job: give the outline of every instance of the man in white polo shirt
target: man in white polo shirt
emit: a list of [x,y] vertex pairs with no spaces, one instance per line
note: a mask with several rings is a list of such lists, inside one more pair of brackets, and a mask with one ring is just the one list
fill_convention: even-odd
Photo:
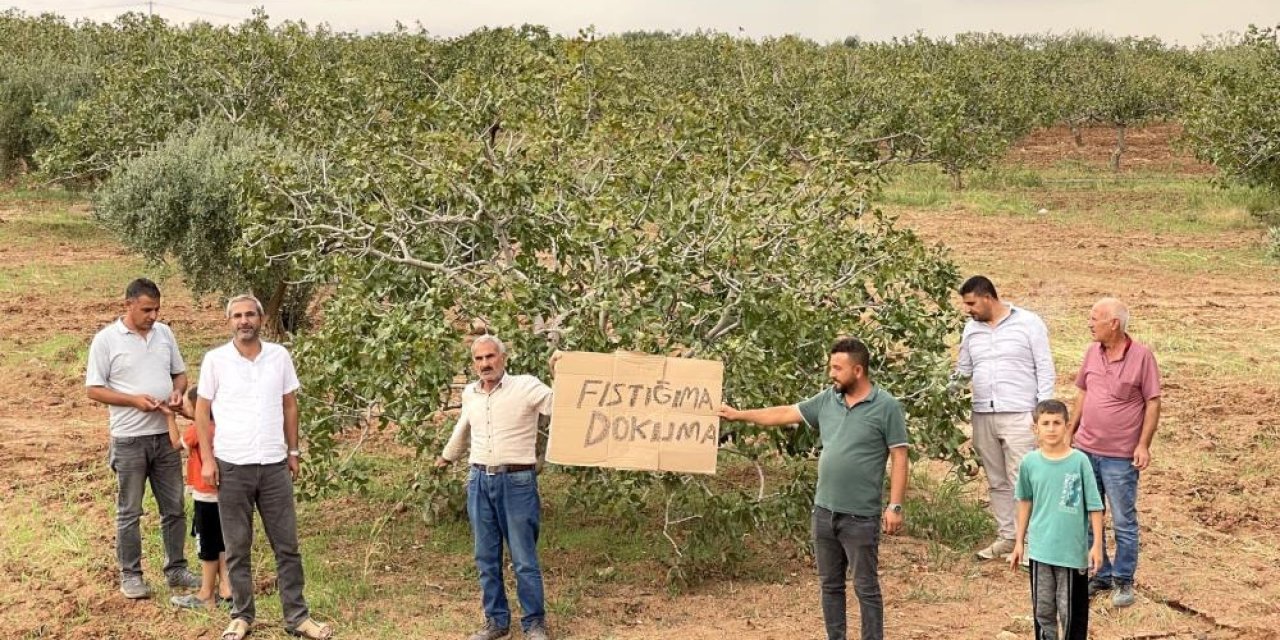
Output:
[[527,640],[547,640],[543,583],[537,551],[540,522],[540,500],[537,487],[536,446],[539,421],[552,413],[552,390],[535,376],[507,374],[506,369],[506,346],[494,335],[481,335],[471,344],[472,368],[480,379],[463,390],[461,415],[436,465],[442,468],[460,459],[469,447],[471,467],[467,487],[468,512],[473,532],[476,562],[481,585],[485,624],[469,640],[496,640],[510,635],[511,614],[503,582],[503,543],[508,546],[516,579],[517,595],[522,611],[521,626]]
[[[297,390],[300,386],[290,354],[283,346],[259,339],[263,315],[261,302],[247,294],[229,300],[226,314],[234,335],[232,341],[207,353],[201,365],[196,416],[205,484],[218,487],[220,517],[233,598],[230,623],[221,640],[241,640],[248,633],[255,618],[254,587],[251,565],[253,513],[256,506],[276,558],[278,587],[287,632],[309,638],[329,638],[333,627],[312,621],[303,595],[304,577],[298,542],[293,484],[299,470]],[[210,415],[216,415],[217,430],[210,442]]]
[[151,593],[143,578],[140,521],[145,484],[149,481],[160,513],[165,555],[164,573],[170,587],[199,588],[201,579],[188,570],[184,549],[186,522],[183,500],[183,471],[181,457],[169,440],[166,416],[160,411],[161,405],[179,406],[187,385],[184,363],[175,338],[168,325],[157,321],[161,294],[154,282],[141,277],[126,286],[125,315],[96,334],[90,346],[86,371],[87,396],[109,406],[110,441],[109,464],[117,478],[117,557],[120,574],[120,590],[127,598],[147,598]]

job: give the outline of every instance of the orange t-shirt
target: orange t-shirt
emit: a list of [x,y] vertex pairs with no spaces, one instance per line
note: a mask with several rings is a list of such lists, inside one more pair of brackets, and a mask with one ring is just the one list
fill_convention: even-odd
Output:
[[[189,451],[187,467],[187,484],[196,491],[209,494],[217,494],[217,488],[205,484],[202,479],[202,464],[199,446],[199,441],[195,423],[188,426],[183,436],[183,441]],[[212,439],[214,424],[210,421],[210,436]]]

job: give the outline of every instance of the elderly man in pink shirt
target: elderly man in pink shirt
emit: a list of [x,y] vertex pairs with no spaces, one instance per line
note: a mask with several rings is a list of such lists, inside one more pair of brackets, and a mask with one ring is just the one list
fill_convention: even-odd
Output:
[[1133,583],[1138,557],[1137,489],[1140,472],[1150,465],[1150,446],[1159,421],[1161,388],[1157,363],[1150,349],[1130,337],[1126,331],[1129,316],[1127,308],[1116,298],[1103,298],[1094,305],[1089,316],[1089,326],[1094,342],[1087,348],[1076,381],[1079,391],[1072,417],[1075,447],[1088,455],[1111,517],[1115,539],[1114,559],[1109,556],[1104,545],[1103,565],[1089,584],[1090,594],[1113,589],[1113,605],[1121,608],[1134,603]]

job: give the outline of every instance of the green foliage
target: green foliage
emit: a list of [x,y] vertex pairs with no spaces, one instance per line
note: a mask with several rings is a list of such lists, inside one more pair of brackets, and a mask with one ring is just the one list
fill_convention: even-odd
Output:
[[89,92],[92,85],[92,71],[83,66],[49,60],[33,61],[17,63],[10,61],[0,62],[0,176],[23,172],[34,167],[34,152],[47,144],[51,136],[49,129],[51,120],[70,110],[72,105]]
[[348,49],[349,40],[322,29],[312,30],[293,22],[270,28],[265,15],[261,13],[237,26],[216,27],[201,21],[182,28],[171,27],[162,18],[128,14],[103,27],[110,63],[98,67],[98,90],[81,102],[53,127],[54,140],[38,155],[49,178],[96,183],[104,179],[123,161],[144,153],[186,124],[210,118],[278,133],[309,119],[332,116],[342,104],[326,105],[322,113],[316,113],[317,102],[327,98],[330,88],[346,80],[338,63]]
[[[286,276],[288,265],[271,265],[260,269],[238,256],[244,247],[239,220],[243,207],[240,183],[261,154],[280,154],[277,144],[265,134],[213,120],[183,126],[153,150],[123,163],[95,195],[95,214],[100,222],[117,233],[124,243],[157,265],[172,256],[183,273],[187,284],[197,295],[213,292],[253,291],[265,300],[272,300]],[[267,305],[273,313],[279,305]]]
[[[1237,45],[1211,52],[1206,65],[1204,79],[1199,85],[1184,116],[1185,140],[1198,157],[1217,166],[1229,176],[1245,183],[1262,187],[1274,194],[1280,194],[1280,42],[1280,28],[1261,28],[1251,27]],[[1280,219],[1273,197],[1267,206],[1250,207],[1251,212],[1265,223],[1275,225]]]
[[[598,351],[621,349],[722,359],[726,364],[728,401],[745,405],[778,404],[810,395],[823,386],[827,345],[839,333],[859,334],[877,355],[876,379],[905,400],[919,451],[958,462],[964,436],[954,425],[964,403],[944,389],[950,364],[946,341],[959,324],[948,298],[959,275],[940,253],[865,204],[880,179],[863,148],[821,116],[837,117],[828,104],[779,100],[814,78],[787,79],[743,67],[752,55],[800,59],[812,45],[790,39],[758,44],[696,37],[671,63],[709,70],[679,76],[698,85],[672,88],[654,81],[652,67],[615,52],[621,41],[552,41],[534,31],[479,31],[430,54],[433,92],[401,95],[398,117],[332,133],[312,156],[263,166],[244,225],[246,240],[271,264],[292,264],[300,280],[327,288],[322,325],[298,338],[296,356],[308,390],[306,427],[312,454],[341,467],[336,444],[365,420],[400,425],[399,436],[428,457],[438,452],[448,426],[436,419],[449,403],[449,384],[463,367],[460,327],[471,317],[486,317],[513,349],[512,370],[546,376],[546,357],[554,347]],[[575,470],[573,495],[598,514],[640,514],[655,499],[668,499],[673,522],[672,579],[689,580],[739,551],[738,539],[752,531],[777,531],[777,522],[802,522],[810,490],[795,466],[782,464],[785,498],[765,498],[746,486],[678,476]],[[728,433],[746,456],[804,456],[818,445],[811,430],[767,431],[737,426]],[[422,473],[417,482],[434,505],[453,503],[447,479]],[[322,478],[338,484],[344,473]]]
[[1117,139],[1111,160],[1111,168],[1118,171],[1124,150],[1127,129],[1150,121],[1172,118],[1180,112],[1197,74],[1198,60],[1186,50],[1166,45],[1156,38],[1116,38],[1084,33],[1039,39],[1043,54],[1036,59],[1037,73],[1048,86],[1050,92],[1044,113],[1050,118],[1045,123],[1064,122],[1078,132],[1078,127],[1091,122],[1116,127]]
[[12,10],[0,13],[0,177],[35,169],[34,153],[51,142],[53,122],[72,110],[76,102],[93,91],[95,65],[90,62],[92,30],[86,27],[77,29],[52,16],[28,18]]
[[988,511],[968,493],[972,483],[967,484],[954,474],[940,480],[935,480],[922,473],[914,473],[912,477],[912,484],[906,507],[908,515],[905,519],[906,533],[913,537],[925,539],[961,549],[973,547],[978,543],[993,536],[995,532],[994,522]]
[[719,475],[714,477],[608,471],[599,469],[567,468],[571,483],[567,493],[570,511],[583,518],[613,522],[619,529],[636,530],[657,529],[655,550],[667,567],[668,588],[677,592],[711,578],[739,576],[755,554],[765,552],[798,557],[807,553],[813,487],[816,480],[816,459],[790,458],[773,452],[745,464],[737,451],[724,448],[721,455]]
[[1195,67],[1192,57],[1184,50],[1167,46],[1156,38],[1117,38],[1088,34],[1072,34],[1064,37],[1044,39],[1041,71],[1049,78],[1057,120],[1076,123],[1092,122],[1116,126],[1135,126],[1150,120],[1171,117],[1178,112],[1190,88]]
[[921,35],[885,44],[858,47],[859,58],[871,71],[864,89],[875,105],[871,110],[880,115],[883,134],[891,136],[890,152],[905,156],[910,162],[935,162],[951,177],[953,188],[962,188],[962,173],[988,167],[1006,151],[1013,142],[1029,133],[1040,120],[1047,87],[1037,80],[1032,51],[1023,38],[977,33],[958,36],[955,41],[933,40]]

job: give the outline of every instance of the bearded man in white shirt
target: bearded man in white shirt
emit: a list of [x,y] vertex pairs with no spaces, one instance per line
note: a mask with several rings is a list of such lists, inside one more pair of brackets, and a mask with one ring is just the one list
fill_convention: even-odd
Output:
[[1038,402],[1054,398],[1055,372],[1045,323],[1034,312],[1000,301],[992,281],[978,274],[965,281],[959,290],[969,320],[964,328],[956,370],[957,375],[972,378],[972,441],[988,479],[990,508],[997,523],[998,538],[975,554],[981,559],[1000,559],[1014,549],[1016,506],[1013,492],[1022,458],[1037,445],[1032,426],[1032,414]]
[[[252,569],[253,511],[258,510],[276,561],[278,587],[286,629],[291,635],[321,639],[332,637],[333,627],[312,620],[303,594],[304,576],[298,541],[293,483],[300,470],[297,391],[300,386],[291,356],[284,346],[259,339],[264,312],[261,303],[252,295],[240,295],[229,300],[226,313],[234,339],[206,353],[200,371],[196,417],[204,483],[218,488],[220,522],[224,539],[232,594],[231,620],[221,640],[242,640],[250,631],[256,615]],[[211,438],[210,421],[216,414],[217,430]]]

